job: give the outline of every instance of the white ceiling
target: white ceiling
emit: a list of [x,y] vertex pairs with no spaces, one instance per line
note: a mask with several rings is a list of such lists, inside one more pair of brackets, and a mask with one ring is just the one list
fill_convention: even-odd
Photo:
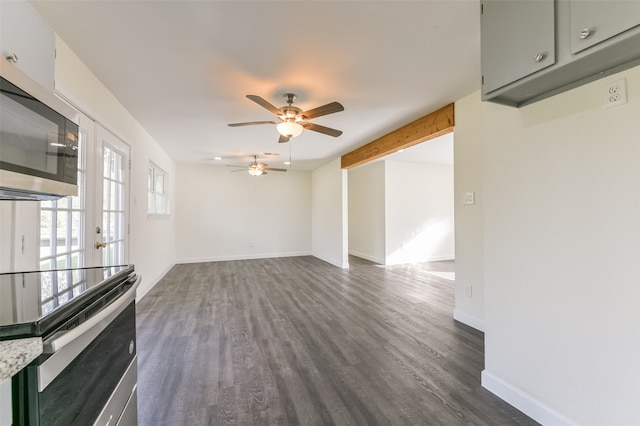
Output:
[[[271,166],[280,167],[291,151],[294,169],[311,170],[480,88],[479,0],[405,1],[190,1],[32,0],[31,2],[52,27],[176,162],[211,162],[214,156],[224,157],[223,163],[238,164],[253,154],[275,152],[281,155],[268,159]],[[345,106],[345,111],[317,118],[312,122],[344,131],[338,139],[308,130],[288,144],[278,144],[275,125],[228,128],[227,123],[275,119],[273,115],[244,96],[248,94],[259,95],[278,107],[284,105],[283,94],[289,92],[297,94],[296,104],[304,111],[336,100]]]

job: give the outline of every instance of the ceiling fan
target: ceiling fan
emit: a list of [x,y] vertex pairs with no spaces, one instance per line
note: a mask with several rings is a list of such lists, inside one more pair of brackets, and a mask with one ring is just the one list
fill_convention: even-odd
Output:
[[287,172],[287,169],[277,168],[272,168],[268,167],[267,168],[268,164],[257,162],[258,156],[254,154],[253,159],[255,160],[247,165],[249,166],[245,166],[227,165],[230,167],[237,167],[242,169],[232,171],[234,172],[247,170],[251,176],[258,176],[268,174],[267,171]]
[[281,143],[288,142],[291,137],[295,137],[301,134],[304,129],[311,130],[331,136],[336,137],[340,136],[343,132],[335,129],[308,122],[307,120],[338,112],[343,111],[344,107],[338,102],[333,102],[307,111],[303,111],[299,108],[292,105],[296,97],[293,93],[288,93],[284,95],[287,105],[276,109],[276,107],[261,97],[256,95],[247,95],[246,97],[268,110],[277,116],[280,121],[259,121],[227,124],[231,127],[266,124],[275,124],[280,135],[278,142]]

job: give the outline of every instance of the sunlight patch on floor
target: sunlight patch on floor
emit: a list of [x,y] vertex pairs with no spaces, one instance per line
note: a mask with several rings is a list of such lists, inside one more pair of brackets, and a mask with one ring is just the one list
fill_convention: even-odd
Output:
[[446,272],[430,271],[426,271],[427,273],[449,280],[455,281],[455,272]]

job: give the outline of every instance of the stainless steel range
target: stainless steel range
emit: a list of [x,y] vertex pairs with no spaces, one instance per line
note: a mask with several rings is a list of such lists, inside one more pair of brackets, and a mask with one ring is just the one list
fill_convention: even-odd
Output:
[[107,267],[85,268],[37,272],[0,274],[0,340],[40,336],[43,340],[43,354],[12,378],[13,426],[76,425],[137,425],[137,369],[135,315],[135,296],[141,277],[135,274],[133,265]]

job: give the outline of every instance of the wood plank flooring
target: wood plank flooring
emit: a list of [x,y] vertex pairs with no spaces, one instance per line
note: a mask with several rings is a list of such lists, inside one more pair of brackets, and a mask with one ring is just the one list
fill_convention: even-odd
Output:
[[480,386],[480,373],[483,368],[483,334],[452,320],[454,302],[453,281],[447,278],[454,269],[453,261],[383,267],[352,256],[350,270],[342,270],[313,257],[284,258],[177,265],[137,304],[139,425],[465,425],[532,425],[536,423]]

